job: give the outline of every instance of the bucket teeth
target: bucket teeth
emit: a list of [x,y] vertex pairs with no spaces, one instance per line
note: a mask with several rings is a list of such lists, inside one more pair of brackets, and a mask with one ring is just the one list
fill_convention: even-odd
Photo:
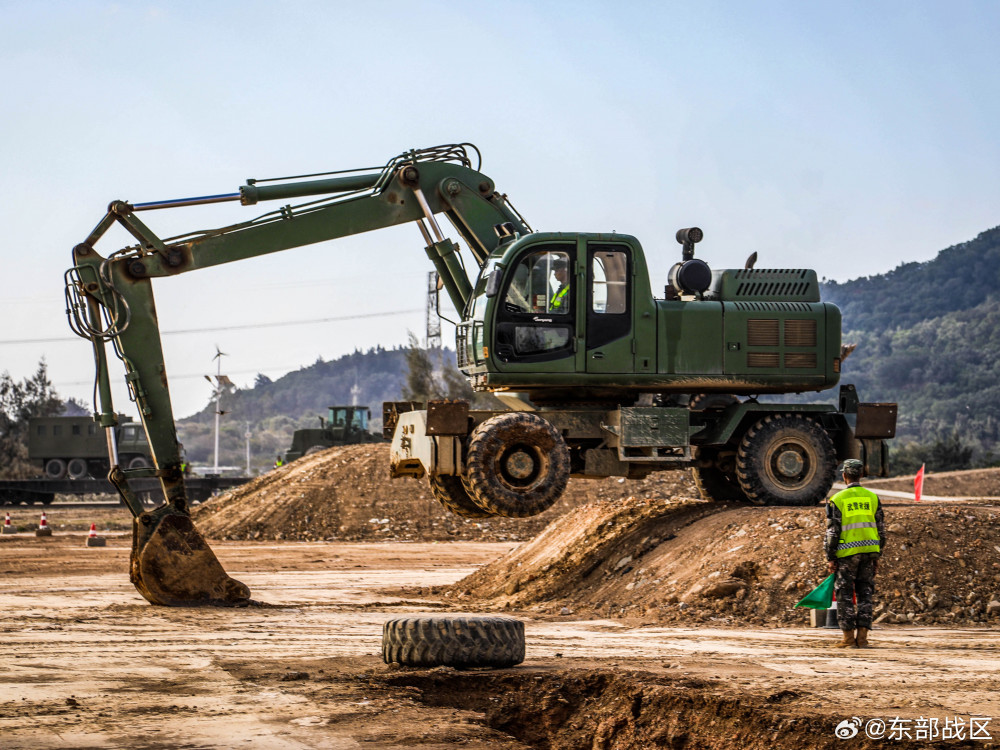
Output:
[[230,577],[225,571],[212,550],[193,524],[188,515],[174,511],[158,509],[135,519],[130,569],[131,580],[143,597],[153,604],[168,606],[239,606],[249,603],[250,591],[246,585]]

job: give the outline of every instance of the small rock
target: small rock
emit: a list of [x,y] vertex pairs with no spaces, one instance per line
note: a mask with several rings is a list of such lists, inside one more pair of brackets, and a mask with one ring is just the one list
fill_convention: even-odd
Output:
[[311,678],[307,672],[291,672],[284,675],[280,678],[280,681],[293,681],[308,680]]
[[902,533],[905,531],[905,527],[899,523],[894,523],[887,526],[887,531],[893,533]]
[[565,615],[570,615],[574,612],[568,607],[563,606],[560,610],[560,615],[567,616]]
[[995,616],[1000,615],[1000,601],[993,599],[988,604],[986,608],[986,612],[988,616]]
[[614,569],[619,570],[630,562],[632,561],[632,556],[627,556],[620,559],[616,564]]
[[701,591],[701,596],[708,598],[712,598],[717,599],[732,596],[742,589],[746,587],[746,582],[740,579],[733,578],[714,582]]

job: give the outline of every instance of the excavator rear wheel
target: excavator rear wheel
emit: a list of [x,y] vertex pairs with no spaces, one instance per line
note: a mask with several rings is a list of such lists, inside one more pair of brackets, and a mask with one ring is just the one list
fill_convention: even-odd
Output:
[[562,435],[544,418],[529,412],[510,412],[495,416],[479,424],[470,435],[464,482],[468,493],[478,506],[496,515],[506,517],[526,517],[538,514],[549,508],[564,492],[570,475],[570,454]]
[[817,504],[825,498],[835,480],[836,454],[832,440],[820,424],[800,414],[768,415],[757,422],[745,433],[737,453],[737,474],[739,483],[749,500],[757,504],[787,506]]
[[714,450],[711,454],[698,456],[712,461],[712,465],[697,467],[692,470],[693,479],[703,499],[720,502],[746,502],[748,499],[739,483],[735,466],[735,456],[731,453],[721,457]]
[[495,515],[481,507],[469,496],[461,477],[440,475],[429,478],[431,491],[435,498],[449,511],[459,516],[467,518],[486,518]]

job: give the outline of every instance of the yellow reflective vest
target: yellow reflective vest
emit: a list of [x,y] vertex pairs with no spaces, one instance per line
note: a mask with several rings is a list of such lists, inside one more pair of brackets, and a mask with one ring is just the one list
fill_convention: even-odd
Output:
[[873,552],[877,553],[881,552],[875,514],[878,509],[879,499],[875,493],[862,487],[858,486],[848,488],[838,493],[829,501],[839,509],[841,516],[841,527],[836,554],[838,559],[856,554]]
[[555,312],[562,312],[566,301],[566,296],[569,289],[569,285],[563,285],[550,300],[550,311]]

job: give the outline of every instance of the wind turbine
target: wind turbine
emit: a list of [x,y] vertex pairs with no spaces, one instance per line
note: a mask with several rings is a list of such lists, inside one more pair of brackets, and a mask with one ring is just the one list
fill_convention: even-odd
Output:
[[[213,358],[217,363],[216,383],[214,387],[214,393],[216,401],[215,420],[214,465],[213,473],[217,475],[220,473],[219,468],[220,418],[225,412],[221,410],[221,396],[224,390],[233,385],[231,380],[226,376],[221,374],[221,358],[228,355],[222,352],[217,343],[216,346],[216,353]],[[209,375],[205,375],[206,380],[211,383],[212,379]]]

